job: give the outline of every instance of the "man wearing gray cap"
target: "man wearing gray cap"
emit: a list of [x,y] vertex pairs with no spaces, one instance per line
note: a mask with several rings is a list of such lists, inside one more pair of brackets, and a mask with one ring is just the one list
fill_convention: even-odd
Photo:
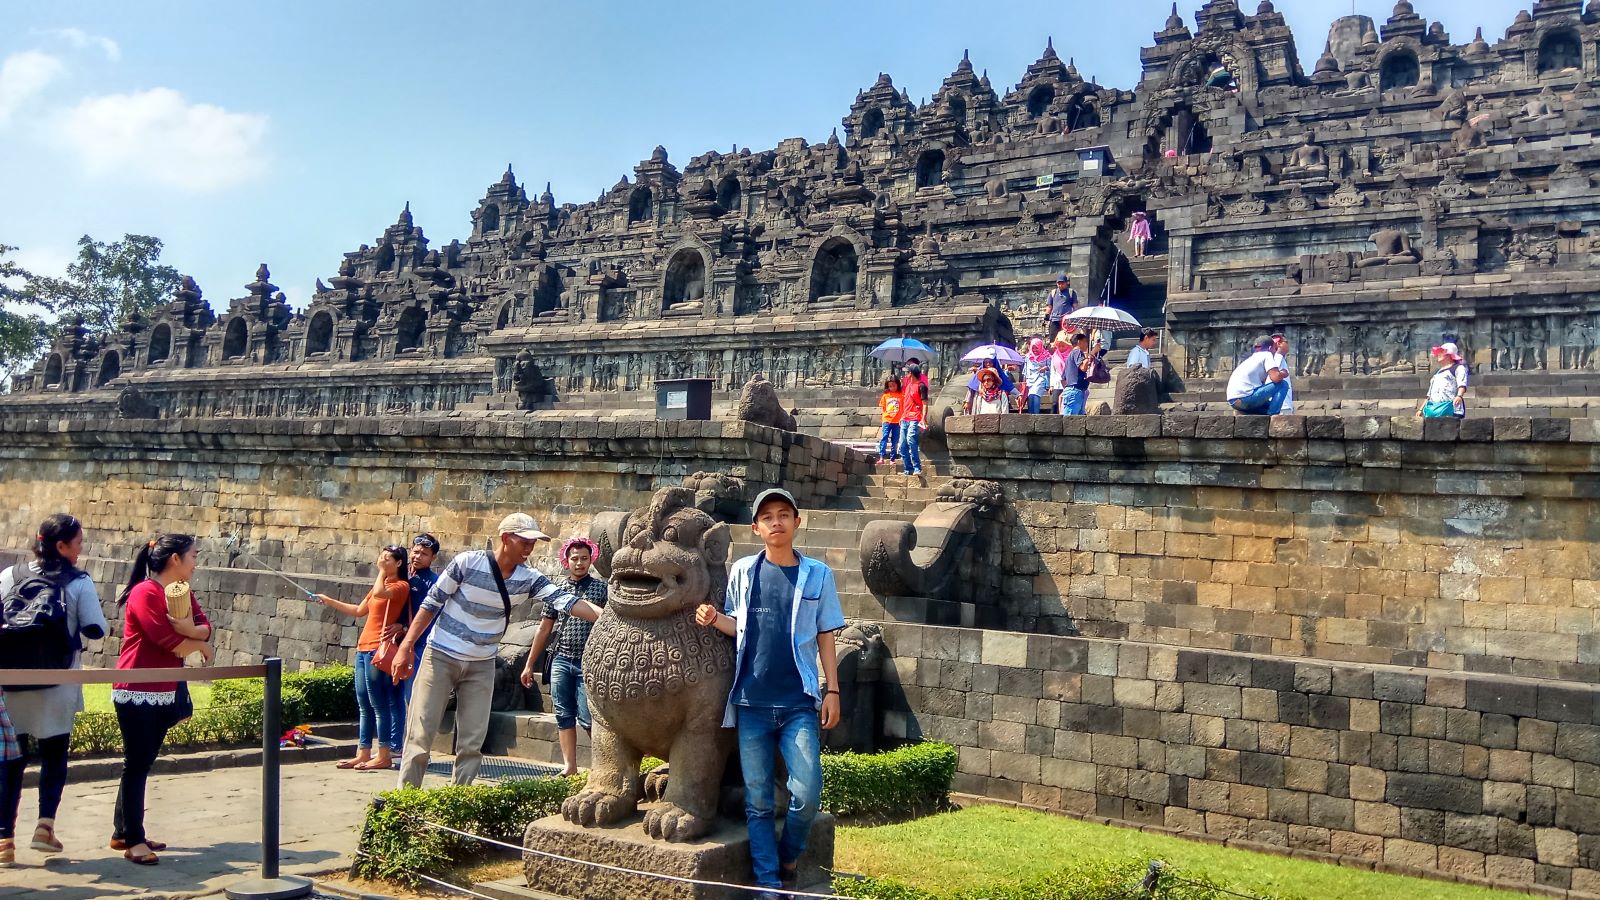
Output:
[[477,773],[489,724],[498,646],[511,621],[513,598],[539,600],[592,623],[600,610],[523,564],[539,541],[550,540],[530,515],[515,512],[500,521],[497,550],[461,552],[449,563],[423,601],[396,653],[394,678],[398,681],[411,676],[414,648],[431,623],[435,623],[420,661],[416,661],[417,679],[408,715],[399,786],[420,786],[451,693],[457,697],[455,784],[471,784]]

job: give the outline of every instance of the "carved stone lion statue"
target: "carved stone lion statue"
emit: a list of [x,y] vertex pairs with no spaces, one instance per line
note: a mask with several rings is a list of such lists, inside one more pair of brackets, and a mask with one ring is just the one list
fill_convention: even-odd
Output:
[[695,607],[704,602],[722,606],[731,538],[728,528],[695,507],[694,491],[676,486],[656,491],[648,507],[632,511],[610,562],[610,598],[588,639],[583,664],[593,722],[591,768],[586,790],[564,801],[562,813],[567,820],[587,827],[613,825],[635,814],[641,794],[640,762],[646,754],[670,761],[672,774],[661,804],[648,810],[643,827],[653,838],[688,842],[709,833],[718,809],[720,781],[733,743],[732,732],[720,727],[733,676],[734,647],[730,638],[694,622]]
[[790,412],[784,410],[773,385],[763,374],[757,374],[744,386],[737,408],[737,417],[741,420],[793,432],[797,429],[795,418]]

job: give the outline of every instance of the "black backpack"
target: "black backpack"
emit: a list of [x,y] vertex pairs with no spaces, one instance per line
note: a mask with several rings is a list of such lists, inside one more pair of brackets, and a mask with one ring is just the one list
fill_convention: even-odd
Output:
[[[70,631],[65,591],[67,585],[85,573],[72,568],[53,575],[36,573],[26,566],[19,565],[13,569],[14,576],[22,576],[0,600],[0,669],[69,669],[79,645]],[[49,685],[22,685],[11,687],[0,685],[9,691],[42,690]]]

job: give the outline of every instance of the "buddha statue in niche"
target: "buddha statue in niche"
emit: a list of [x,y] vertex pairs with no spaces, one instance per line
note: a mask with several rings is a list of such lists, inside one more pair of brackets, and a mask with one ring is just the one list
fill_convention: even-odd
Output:
[[1327,156],[1321,147],[1316,144],[1313,134],[1308,132],[1305,136],[1302,144],[1291,152],[1283,169],[1283,178],[1294,178],[1325,177],[1328,173],[1329,168]]

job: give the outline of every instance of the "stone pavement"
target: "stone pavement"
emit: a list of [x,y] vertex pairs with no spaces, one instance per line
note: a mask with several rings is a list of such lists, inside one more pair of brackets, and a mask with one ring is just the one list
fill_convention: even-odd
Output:
[[[261,773],[256,767],[152,777],[148,796],[147,833],[171,845],[155,868],[135,866],[107,847],[117,786],[115,779],[68,784],[57,831],[68,852],[49,859],[21,845],[16,869],[0,870],[0,896],[12,900],[88,900],[92,898],[220,898],[227,884],[259,873]],[[394,775],[337,770],[332,763],[302,763],[282,767],[281,869],[284,874],[315,875],[348,867],[367,804],[376,792],[394,787]],[[36,794],[26,791],[18,824],[21,834],[31,834]]]

